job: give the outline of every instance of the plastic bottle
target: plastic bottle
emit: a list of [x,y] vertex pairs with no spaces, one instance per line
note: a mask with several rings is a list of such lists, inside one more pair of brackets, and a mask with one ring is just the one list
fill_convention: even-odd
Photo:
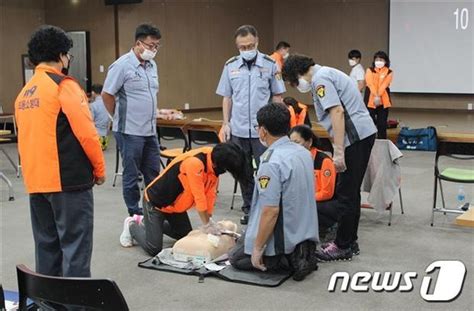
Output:
[[456,198],[457,202],[457,207],[460,208],[465,204],[466,196],[463,185],[460,185],[458,191]]

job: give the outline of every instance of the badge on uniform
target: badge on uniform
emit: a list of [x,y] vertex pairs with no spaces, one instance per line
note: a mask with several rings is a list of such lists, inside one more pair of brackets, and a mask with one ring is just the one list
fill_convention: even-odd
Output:
[[325,86],[323,85],[319,85],[316,90],[316,94],[317,94],[319,98],[323,98],[325,95]]
[[259,182],[260,188],[263,190],[267,188],[270,180],[270,177],[266,176],[261,176],[261,178],[260,176],[258,180]]
[[275,78],[278,80],[281,80],[282,78],[281,74],[282,73],[278,72],[275,74]]
[[330,177],[331,175],[331,171],[329,170],[325,170],[324,173],[325,178],[326,177]]

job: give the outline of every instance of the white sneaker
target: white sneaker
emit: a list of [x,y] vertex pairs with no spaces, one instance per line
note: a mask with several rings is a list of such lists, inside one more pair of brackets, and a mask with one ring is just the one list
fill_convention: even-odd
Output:
[[122,247],[126,247],[126,248],[134,246],[133,245],[133,239],[130,232],[129,227],[130,221],[133,221],[133,217],[127,217],[124,221],[124,222],[123,230],[120,236],[120,243]]

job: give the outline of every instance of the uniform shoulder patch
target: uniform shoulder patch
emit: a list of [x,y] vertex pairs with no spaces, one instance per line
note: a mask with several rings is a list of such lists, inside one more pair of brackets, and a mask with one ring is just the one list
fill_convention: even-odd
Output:
[[258,178],[259,185],[262,190],[266,189],[267,188],[270,181],[270,177],[268,176],[263,175]]
[[264,56],[264,60],[265,59],[273,63],[276,63],[276,61],[269,56],[265,54]]
[[318,85],[316,89],[316,93],[319,98],[324,98],[325,96],[325,86],[323,85]]
[[227,60],[225,64],[227,65],[237,60],[239,58],[236,56],[235,56],[231,57],[231,58]]
[[273,149],[267,149],[262,156],[262,163],[265,163],[269,161],[273,153]]

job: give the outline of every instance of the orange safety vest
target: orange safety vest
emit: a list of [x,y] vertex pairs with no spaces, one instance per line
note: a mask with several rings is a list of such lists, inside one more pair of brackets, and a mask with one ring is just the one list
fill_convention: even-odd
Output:
[[369,92],[368,96],[368,100],[367,107],[374,109],[376,108],[374,102],[375,97],[378,96],[380,97],[384,108],[388,108],[392,106],[391,101],[389,90],[393,75],[391,70],[386,67],[381,68],[374,68],[376,69],[369,68],[367,69],[365,79],[367,85],[366,92]]
[[182,213],[195,206],[197,210],[202,212],[206,211],[210,215],[212,214],[216,198],[218,178],[215,174],[211,157],[213,147],[202,147],[185,153],[177,157],[145,188],[145,199],[162,212],[169,213]]
[[328,155],[314,147],[310,149],[314,162],[315,189],[315,201],[324,201],[331,200],[334,195],[336,184],[336,172],[334,164],[332,160]]
[[284,59],[279,53],[275,51],[270,57],[276,62],[278,66],[278,70],[281,72],[282,69],[284,64]]
[[90,189],[94,184],[95,178],[105,176],[105,162],[98,135],[89,110],[87,97],[76,81],[52,67],[44,65],[38,65],[33,76],[20,92],[15,102],[15,115],[18,128],[18,147],[27,193],[44,193]]
[[298,105],[301,110],[299,114],[297,114],[292,106],[288,106],[288,109],[290,113],[290,128],[292,128],[298,125],[302,125],[305,124],[305,120],[307,113],[308,109],[306,105],[299,103],[298,104]]

